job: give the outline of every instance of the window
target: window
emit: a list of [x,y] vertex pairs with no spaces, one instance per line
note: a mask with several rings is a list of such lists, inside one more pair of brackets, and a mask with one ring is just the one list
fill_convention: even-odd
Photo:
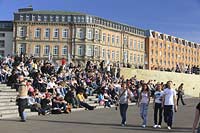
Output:
[[103,33],[103,39],[102,39],[104,43],[106,40],[106,35],[107,34]]
[[47,22],[47,16],[44,16],[44,21]]
[[68,30],[67,29],[63,29],[62,34],[62,38],[67,38],[68,36]]
[[88,39],[92,39],[92,29],[88,29]]
[[40,46],[38,45],[36,45],[34,50],[34,54],[35,56],[39,56],[40,52]]
[[115,51],[112,51],[112,60],[115,60]]
[[141,49],[144,50],[144,42],[141,42]]
[[59,22],[59,16],[56,16],[56,22]]
[[138,41],[138,50],[140,50],[140,41]]
[[38,21],[41,21],[41,17],[42,16],[38,15]]
[[56,38],[58,38],[59,34],[59,29],[57,27],[55,30],[54,28],[54,33],[53,37]]
[[53,18],[54,20],[53,16],[50,16],[50,22],[53,22],[54,21]]
[[65,22],[65,16],[62,16],[62,22]]
[[162,48],[162,43],[160,43],[160,48]]
[[46,28],[45,31],[45,38],[50,38],[50,28]]
[[119,44],[119,36],[117,36],[116,39],[116,43]]
[[106,50],[104,49],[102,49],[102,58],[105,59],[106,55]]
[[19,54],[24,53],[25,53],[25,44],[19,44],[19,46],[18,50]]
[[50,46],[48,45],[47,44],[44,48],[44,55],[49,55],[50,53]]
[[62,51],[62,55],[67,55],[68,52],[66,44],[64,47],[63,45]]
[[115,37],[116,36],[112,35],[112,44],[116,43],[115,42]]
[[19,27],[19,35],[20,37],[24,37],[25,35],[25,27]]
[[138,55],[138,64],[140,61],[140,55]]
[[109,45],[110,42],[110,34],[108,34],[108,36],[107,41]]
[[133,54],[131,52],[130,57],[130,62],[133,62]]
[[108,59],[110,59],[110,50],[107,50]]
[[20,15],[20,21],[23,21],[24,16],[22,15]]
[[41,29],[40,28],[36,28],[35,31],[35,38],[40,38],[41,34]]
[[117,51],[116,54],[116,59],[119,60],[119,51]]
[[81,18],[81,22],[84,23],[85,21],[85,17],[83,15]]
[[5,55],[5,51],[4,50],[0,50],[0,54],[3,58]]
[[136,58],[137,58],[135,53],[134,56],[134,62],[136,62]]
[[53,55],[58,55],[59,50],[59,46],[54,46],[53,49]]
[[81,19],[79,15],[77,18],[77,22],[80,23],[81,21]]
[[137,47],[137,42],[138,41],[134,40],[134,48],[136,51]]
[[133,41],[134,40],[130,39],[130,47],[132,50],[133,46]]
[[83,46],[78,46],[78,54],[79,56],[83,56]]
[[76,18],[78,17],[74,16],[73,18],[73,22],[76,22],[78,20]]
[[154,50],[152,48],[151,53],[152,56],[154,54]]
[[71,22],[71,16],[68,16],[67,19],[68,22]]
[[0,33],[0,37],[5,37],[5,33]]
[[127,47],[127,37],[125,36],[123,42],[125,47],[126,45]]
[[30,16],[28,15],[26,15],[26,21],[30,21]]
[[4,48],[5,46],[5,41],[4,40],[0,40],[0,48]]
[[95,47],[94,50],[94,54],[95,56],[99,56],[98,47]]
[[80,29],[79,31],[79,35],[80,39],[84,39],[84,33],[83,29]]
[[36,16],[32,15],[32,21],[35,21],[35,17]]
[[98,42],[99,38],[99,31],[97,29],[95,32],[95,40],[97,40]]
[[93,54],[93,47],[92,46],[88,46],[87,51],[87,56],[92,56]]

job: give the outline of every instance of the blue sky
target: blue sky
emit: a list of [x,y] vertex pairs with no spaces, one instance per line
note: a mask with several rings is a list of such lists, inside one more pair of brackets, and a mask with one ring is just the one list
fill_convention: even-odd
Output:
[[13,20],[13,12],[17,11],[18,8],[26,7],[31,4],[35,10],[60,10],[82,12],[87,13],[93,15],[127,24],[145,29],[151,29],[182,38],[199,43],[200,43],[200,0],[0,0],[0,20]]

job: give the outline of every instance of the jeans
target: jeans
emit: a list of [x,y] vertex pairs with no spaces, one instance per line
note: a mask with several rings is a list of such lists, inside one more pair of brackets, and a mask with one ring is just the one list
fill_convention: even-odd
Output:
[[[162,121],[162,114],[163,110],[162,107],[162,103],[155,103],[154,116],[154,124],[156,125],[158,125],[156,124],[161,125]],[[157,123],[157,116],[159,110],[159,123]]]
[[147,124],[147,120],[148,108],[148,104],[146,103],[141,103],[140,108],[140,115],[143,121],[142,125],[146,125]]
[[19,98],[18,101],[18,109],[19,115],[21,118],[21,120],[26,120],[26,115],[24,111],[28,104],[28,100],[27,99],[23,99]]
[[173,107],[175,106],[171,105],[165,105],[164,108],[164,120],[166,124],[167,122],[167,125],[171,127],[172,126],[173,118],[173,110],[174,112]]
[[128,108],[128,104],[120,104],[120,113],[122,120],[121,124],[125,124],[126,120],[126,113]]

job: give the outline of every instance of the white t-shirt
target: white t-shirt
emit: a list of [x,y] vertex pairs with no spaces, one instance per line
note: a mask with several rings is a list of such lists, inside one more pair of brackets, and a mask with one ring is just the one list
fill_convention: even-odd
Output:
[[175,90],[167,88],[164,90],[164,96],[165,100],[164,105],[174,105],[174,96],[176,96],[176,94]]
[[163,91],[157,91],[154,93],[155,99],[155,103],[162,103],[162,101]]

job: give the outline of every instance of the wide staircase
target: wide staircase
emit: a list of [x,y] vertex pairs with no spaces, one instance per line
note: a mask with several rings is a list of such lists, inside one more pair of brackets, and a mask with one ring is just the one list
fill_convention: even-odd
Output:
[[[18,106],[16,104],[16,99],[17,93],[15,89],[11,89],[11,87],[10,87],[5,84],[0,84],[0,119],[9,118],[19,117],[18,116]],[[85,101],[89,104],[93,106],[97,106],[97,108],[103,108],[97,105],[100,105],[97,102],[98,99],[96,95],[92,95],[94,96],[88,96],[87,100]],[[37,115],[37,112],[31,112],[30,109],[26,109],[27,115],[28,116]],[[72,112],[77,111],[86,110],[83,108],[75,108],[77,109],[72,109]]]

